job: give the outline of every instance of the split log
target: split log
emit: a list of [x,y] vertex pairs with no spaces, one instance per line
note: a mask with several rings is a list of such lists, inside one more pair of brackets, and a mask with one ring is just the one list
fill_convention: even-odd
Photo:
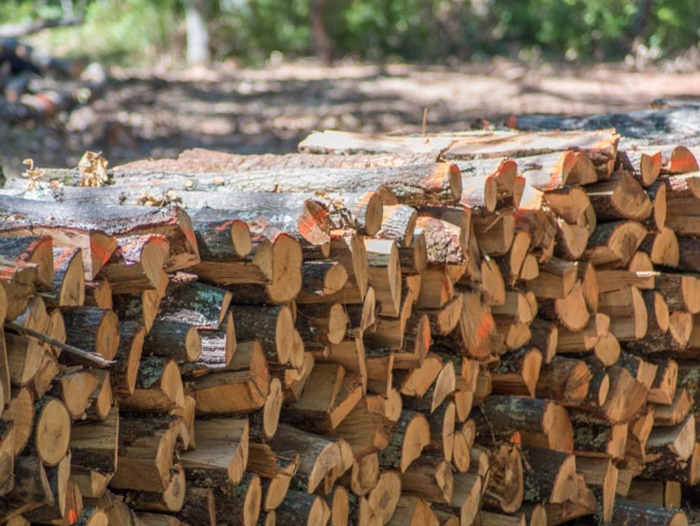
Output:
[[45,293],[44,297],[48,305],[62,307],[79,307],[83,305],[86,296],[85,289],[84,269],[81,249],[74,247],[55,247],[53,251],[53,278],[51,291]]
[[400,266],[396,244],[392,241],[386,240],[365,240],[365,247],[367,255],[369,285],[374,289],[376,298],[380,305],[380,313],[389,316],[397,316],[400,310],[401,286],[401,277]]
[[402,494],[400,498],[395,511],[387,525],[392,526],[400,526],[404,525],[417,526],[421,525],[430,526],[437,526],[440,524],[429,504],[425,499],[419,496]]
[[342,365],[334,364],[317,364],[312,371],[306,388],[298,401],[288,406],[282,415],[282,420],[309,431],[322,434],[327,433],[338,426],[349,414],[362,397],[362,389],[361,378],[357,375],[347,375]]
[[270,375],[267,362],[261,344],[256,340],[239,343],[236,352],[228,366],[215,373],[209,374],[194,380],[191,385],[192,393],[197,402],[197,414],[208,414],[245,413],[261,408],[265,403],[269,391]]
[[172,358],[154,357],[142,357],[140,364],[133,394],[120,400],[120,406],[124,409],[141,412],[160,412],[182,407],[184,403],[184,388],[178,365]]
[[197,439],[197,445],[196,449],[181,453],[180,458],[188,479],[196,483],[203,480],[216,481],[223,485],[228,483],[237,484],[241,482],[248,462],[248,450],[249,430],[248,421],[244,419],[226,418],[218,418],[210,420],[195,420],[194,428]]

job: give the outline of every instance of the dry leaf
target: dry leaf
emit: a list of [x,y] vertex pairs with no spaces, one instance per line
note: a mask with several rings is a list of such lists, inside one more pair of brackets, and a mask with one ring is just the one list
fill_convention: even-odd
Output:
[[101,152],[96,152],[86,151],[79,163],[78,167],[81,178],[81,186],[86,187],[100,187],[107,183],[109,179],[107,168],[108,162],[101,154]]
[[26,187],[27,190],[32,190],[36,189],[38,185],[39,179],[45,175],[45,172],[35,166],[33,159],[29,158],[24,160],[23,164],[28,166],[29,168],[22,173],[22,177],[30,179],[28,180]]

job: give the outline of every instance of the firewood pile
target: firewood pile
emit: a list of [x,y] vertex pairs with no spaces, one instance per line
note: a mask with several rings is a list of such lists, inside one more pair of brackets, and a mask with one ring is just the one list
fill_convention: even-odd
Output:
[[61,112],[68,112],[100,95],[104,89],[107,79],[106,74],[102,67],[95,63],[87,67],[78,62],[56,58],[45,52],[24,44],[13,38],[3,38],[2,26],[0,26],[0,121],[9,122],[42,121],[49,119]]
[[700,444],[695,421],[700,381],[700,240],[700,173],[694,152],[682,146],[619,152],[616,133],[604,132],[490,133],[413,138],[371,137],[329,132],[310,136],[294,156],[239,156],[193,149],[175,160],[143,161],[105,172],[108,185],[89,187],[91,170],[45,170],[31,181],[12,179],[0,194],[0,315],[5,322],[0,371],[0,524],[171,525],[557,525],[576,520],[619,525],[684,525],[700,474]]

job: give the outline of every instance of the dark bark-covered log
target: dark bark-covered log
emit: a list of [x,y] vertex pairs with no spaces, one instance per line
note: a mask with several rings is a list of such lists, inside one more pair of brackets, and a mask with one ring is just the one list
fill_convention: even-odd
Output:
[[599,223],[626,219],[637,221],[644,221],[649,217],[652,211],[652,203],[649,197],[640,184],[630,174],[623,172],[616,176],[614,175],[610,180],[585,187],[596,214]]
[[262,306],[233,305],[231,309],[236,323],[236,338],[240,341],[255,339],[259,340],[268,359],[283,364],[289,363],[296,368],[300,367],[303,357],[304,345],[295,327],[292,310],[287,305],[260,307]]
[[142,416],[130,415],[129,419],[123,416],[119,422],[119,446],[117,462],[117,470],[110,483],[113,488],[147,491],[163,491],[170,485],[170,470],[173,465],[173,456],[180,431],[180,421],[178,417],[162,416],[156,417],[152,415],[147,417]]
[[141,412],[160,412],[182,407],[184,403],[184,387],[178,366],[175,359],[153,356],[141,358],[134,391],[131,395],[120,399],[120,406],[125,409]]
[[480,413],[475,417],[480,436],[487,440],[495,439],[509,439],[514,433],[518,432],[524,445],[548,448],[569,453],[573,450],[573,433],[570,420],[565,409],[551,401],[498,395],[491,395],[482,403]]
[[[589,396],[593,375],[589,369],[583,361],[556,356],[549,364],[542,367],[536,386],[536,396],[549,399],[556,400],[566,405],[577,405],[583,403]],[[594,397],[598,393],[592,393]]]
[[292,483],[310,493],[318,491],[326,494],[330,492],[336,479],[351,467],[353,462],[352,450],[347,442],[341,439],[332,440],[300,430],[288,425],[280,425],[277,433],[269,444],[276,454],[282,457],[299,454],[299,464]]
[[202,350],[201,337],[197,328],[189,323],[156,317],[153,324],[144,341],[143,350],[144,354],[171,358],[179,362],[194,362],[200,357]]
[[209,208],[198,210],[192,214],[193,227],[200,253],[201,261],[206,262],[227,262],[245,259],[251,253],[254,244],[248,224],[243,220],[230,216],[227,211]]
[[599,225],[589,239],[583,257],[596,265],[626,265],[642,242],[647,234],[646,228],[639,223],[632,221],[616,221]]
[[552,450],[534,447],[526,447],[523,451],[525,469],[524,470],[524,499],[531,502],[560,503],[575,498],[578,490],[576,476],[576,456]]
[[174,283],[166,290],[166,294],[161,303],[159,315],[159,319],[173,319],[193,325],[201,329],[213,330],[218,328],[225,319],[232,296],[231,292],[198,282],[192,282],[179,286]]
[[542,361],[542,354],[538,349],[522,348],[521,350],[504,355],[499,361],[495,368],[491,372],[493,392],[498,394],[520,396],[534,396]]
[[213,490],[209,488],[201,488],[188,483],[185,490],[183,506],[177,513],[177,518],[186,523],[191,524],[199,524],[203,526],[216,526],[216,516],[215,499]]
[[24,513],[46,504],[52,505],[55,501],[55,497],[51,489],[45,468],[40,459],[34,456],[20,456],[15,459],[14,465],[15,481],[14,486],[10,492],[0,499],[0,512],[5,519],[9,519],[20,516]]
[[615,504],[613,516],[612,520],[614,524],[637,524],[641,526],[687,526],[688,520],[685,512],[679,509],[673,508],[664,508],[622,499],[617,499]]
[[302,267],[302,282],[301,289],[295,300],[299,304],[313,303],[326,303],[328,297],[333,295],[343,289],[347,282],[348,276],[346,269],[341,263],[334,261],[323,260],[321,261],[305,261]]
[[66,329],[66,343],[78,348],[94,352],[109,360],[115,357],[119,344],[118,318],[114,312],[93,307],[81,307],[81,308],[69,310],[64,313],[64,318]]
[[380,453],[380,464],[383,469],[398,469],[401,473],[405,472],[414,461],[420,457],[422,451],[430,442],[430,429],[427,418],[423,414],[403,409],[399,421],[394,425],[389,444]]

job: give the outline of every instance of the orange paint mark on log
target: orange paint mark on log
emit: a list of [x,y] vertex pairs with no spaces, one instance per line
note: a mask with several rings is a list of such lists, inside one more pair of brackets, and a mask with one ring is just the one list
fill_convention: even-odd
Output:
[[66,261],[69,259],[73,252],[73,247],[63,247],[60,254],[54,258],[54,267],[58,267],[62,265]]
[[216,227],[215,230],[218,233],[222,232],[226,229],[231,227],[234,222],[234,220],[227,220],[229,221],[225,221]]
[[317,228],[320,223],[325,220],[328,215],[327,209],[321,209],[320,211],[310,217],[308,217],[302,221],[302,217],[299,218],[298,225],[299,233],[305,237],[313,228]]
[[433,170],[425,181],[426,185],[433,188],[441,188],[444,184],[445,178],[450,171],[451,173],[453,165],[456,169],[457,168],[455,164],[449,163],[439,163]]

